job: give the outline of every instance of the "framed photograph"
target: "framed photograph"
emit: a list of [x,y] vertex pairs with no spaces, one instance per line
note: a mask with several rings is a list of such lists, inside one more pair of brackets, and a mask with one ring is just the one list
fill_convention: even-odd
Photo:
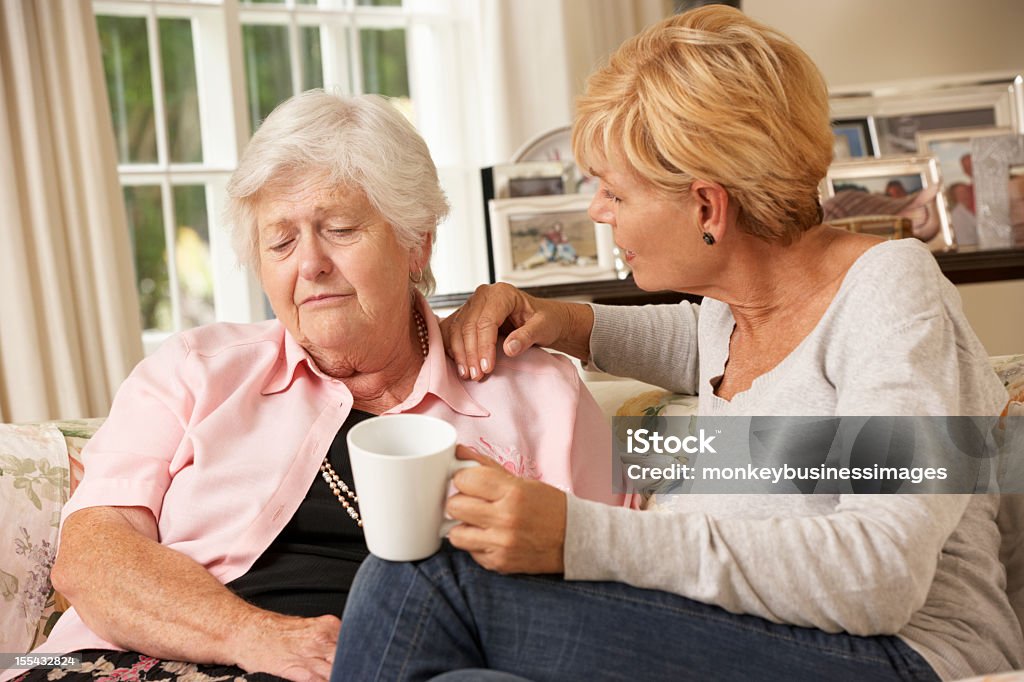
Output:
[[574,161],[571,142],[571,126],[567,125],[542,132],[522,145],[512,156],[512,161],[517,163],[543,161],[560,161],[570,164],[566,193],[593,194],[598,190],[599,181],[595,178],[588,176],[584,169],[579,168]]
[[972,138],[1008,134],[1012,132],[1010,128],[990,127],[979,128],[946,129],[934,131],[917,132],[917,151],[922,156],[934,156],[938,160],[944,185],[947,188],[955,182],[972,183],[970,156]]
[[835,135],[834,154],[834,160],[877,156],[877,134],[875,129],[873,117],[833,120],[832,126]]
[[499,199],[538,196],[558,195],[575,193],[576,189],[573,176],[574,162],[557,161],[540,161],[504,164],[493,166],[493,185],[494,197]]
[[994,109],[972,109],[952,112],[932,112],[888,117],[880,120],[879,125],[881,141],[881,150],[883,154],[915,154],[920,152],[920,139],[922,135],[957,130],[975,130],[997,127]]
[[1017,74],[983,80],[971,79],[941,81],[925,80],[881,87],[875,91],[866,93],[859,89],[850,92],[834,91],[829,99],[836,119],[871,118],[876,132],[876,156],[919,154],[918,134],[956,129],[1007,128],[1015,132],[1024,132],[1024,80]]
[[956,242],[949,220],[945,198],[941,191],[942,185],[941,172],[935,157],[891,157],[887,158],[842,161],[833,163],[821,185],[820,192],[825,221],[842,220],[857,216],[893,216],[910,218],[913,236],[927,243],[934,250],[946,251],[955,249]]
[[489,205],[493,268],[495,281],[504,281],[520,286],[531,286],[619,279],[611,226],[593,222],[587,213],[591,197],[580,195],[564,195],[491,200]]
[[971,150],[971,140],[975,138],[1007,134],[1011,132],[1009,128],[983,127],[977,128],[947,129],[917,133],[918,152],[922,155],[934,156],[939,164],[951,223],[958,246],[976,245],[978,241]]
[[1010,248],[1016,246],[1024,246],[1024,135],[1005,135],[974,138],[971,147],[975,184],[975,203],[977,211],[978,242],[981,248]]

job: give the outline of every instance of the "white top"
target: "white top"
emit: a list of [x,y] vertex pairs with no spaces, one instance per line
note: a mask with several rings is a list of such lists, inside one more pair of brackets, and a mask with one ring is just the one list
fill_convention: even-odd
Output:
[[[859,635],[896,634],[921,654],[944,680],[1024,667],[1024,637],[1005,595],[1005,572],[998,559],[997,495],[671,495],[658,499],[666,511],[639,513],[570,498],[565,550],[566,579],[615,580],[646,588],[660,589],[773,621]],[[705,297],[702,305],[623,307],[595,306],[595,324],[591,339],[592,362],[603,370],[699,395],[701,415],[997,415],[1008,398],[981,345],[963,315],[958,294],[922,243],[908,239],[883,243],[868,250],[850,268],[836,296],[814,330],[782,362],[729,402],[714,395],[710,381],[723,373],[734,320],[727,305]]]

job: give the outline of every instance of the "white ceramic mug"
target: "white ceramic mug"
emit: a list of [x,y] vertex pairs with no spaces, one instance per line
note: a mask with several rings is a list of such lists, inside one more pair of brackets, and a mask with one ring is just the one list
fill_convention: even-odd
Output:
[[451,478],[457,470],[479,465],[476,461],[455,459],[456,431],[452,425],[438,418],[413,413],[373,417],[353,426],[346,436],[364,534],[369,550],[380,558],[393,561],[411,561],[426,558],[439,550],[442,539],[456,522],[444,520],[444,507]]

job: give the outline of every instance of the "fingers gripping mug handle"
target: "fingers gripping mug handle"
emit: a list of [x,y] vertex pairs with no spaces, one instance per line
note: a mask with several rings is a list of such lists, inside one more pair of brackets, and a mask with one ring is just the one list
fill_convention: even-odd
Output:
[[[480,466],[479,462],[472,460],[456,460],[449,466],[448,473],[449,482],[457,471],[464,469]],[[439,534],[441,538],[446,538],[451,529],[460,523],[457,519],[449,519],[442,522]]]

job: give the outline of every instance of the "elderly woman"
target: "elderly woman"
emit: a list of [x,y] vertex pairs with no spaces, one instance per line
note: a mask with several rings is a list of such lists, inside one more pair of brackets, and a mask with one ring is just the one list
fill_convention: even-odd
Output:
[[[1007,397],[961,311],[956,293],[924,246],[914,239],[887,242],[822,226],[816,188],[831,160],[832,141],[826,85],[809,58],[789,39],[732,9],[715,5],[670,18],[627,41],[589,81],[574,124],[575,157],[602,182],[589,211],[595,221],[610,224],[641,288],[702,293],[702,305],[609,308],[536,299],[503,284],[481,289],[449,325],[451,352],[460,364],[487,373],[500,325],[509,324],[503,350],[512,356],[537,343],[561,348],[605,370],[699,395],[699,412],[709,415],[997,415]],[[666,512],[614,509],[539,488],[495,501],[477,479],[459,475],[447,509],[463,523],[448,536],[454,547],[418,564],[391,564],[371,559],[361,567],[344,617],[333,679],[421,680],[451,669],[444,679],[843,680],[936,680],[1021,667],[1024,661],[1021,633],[1001,586],[995,495],[678,495]],[[492,551],[515,538],[524,519],[540,519],[565,532],[527,556]],[[500,575],[562,571],[564,578]],[[594,451],[594,462],[606,460],[609,451]]]
[[359,564],[367,555],[346,446],[347,430],[372,415],[412,412],[437,416],[454,424],[461,440],[489,456],[480,460],[527,483],[615,504],[609,468],[583,465],[578,454],[607,449],[611,431],[570,363],[541,351],[487,364],[492,382],[465,385],[444,353],[439,330],[423,296],[433,284],[429,261],[436,228],[448,209],[428,149],[411,125],[384,100],[370,96],[347,100],[313,90],[280,105],[255,133],[228,188],[237,251],[258,274],[277,319],[257,324],[215,324],[178,334],[136,368],[118,392],[109,417],[84,451],[85,477],[66,507],[52,583],[75,607],[60,619],[43,650],[62,653],[87,650],[84,676],[163,679],[200,674],[235,677],[257,670],[296,680],[327,679],[348,589]]

